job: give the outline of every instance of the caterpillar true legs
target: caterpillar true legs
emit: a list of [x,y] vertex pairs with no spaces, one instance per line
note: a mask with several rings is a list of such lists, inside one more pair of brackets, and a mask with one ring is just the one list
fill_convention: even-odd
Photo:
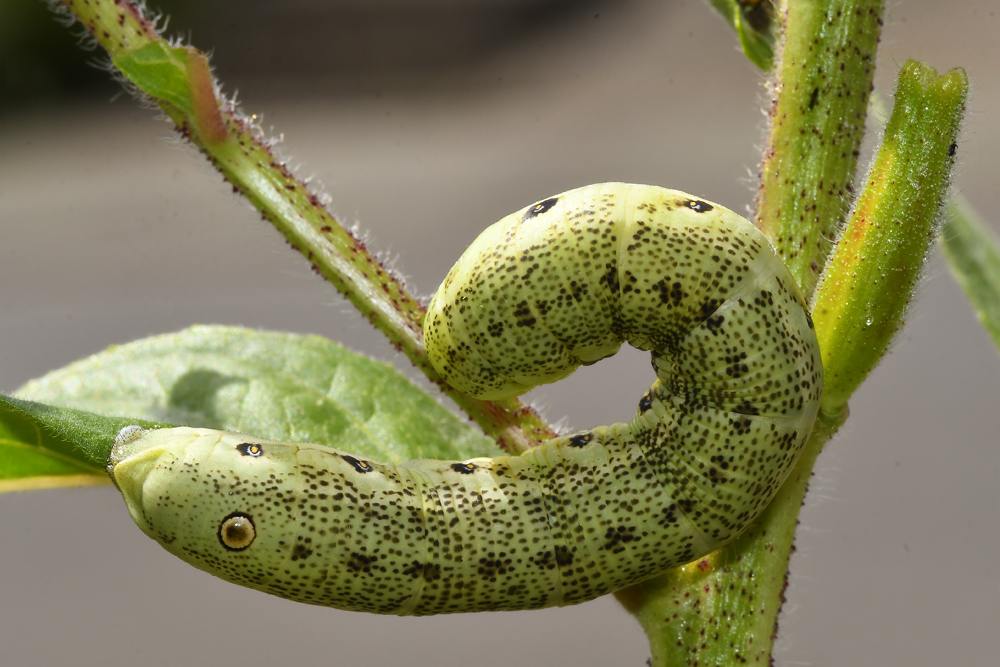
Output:
[[739,534],[770,501],[799,454],[815,419],[822,387],[821,361],[812,326],[794,282],[763,236],[748,222],[722,207],[683,193],[650,186],[601,183],[547,199],[505,218],[485,231],[456,264],[430,303],[424,329],[431,362],[453,386],[486,399],[514,395],[614,353],[623,341],[651,352],[657,377],[632,420],[555,439],[524,454],[458,462],[423,460],[388,465],[317,445],[278,443],[206,429],[122,430],[108,465],[136,523],[173,554],[224,579],[299,601],[377,613],[418,614],[543,607],[584,601],[642,580],[714,550]]

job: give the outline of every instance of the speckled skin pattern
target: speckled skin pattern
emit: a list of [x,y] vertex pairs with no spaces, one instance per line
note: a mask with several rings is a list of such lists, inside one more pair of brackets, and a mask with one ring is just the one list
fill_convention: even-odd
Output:
[[749,222],[722,207],[684,193],[648,186],[600,183],[528,206],[487,229],[455,265],[430,305],[424,331],[433,365],[456,387],[484,399],[514,395],[615,353],[623,341],[650,352],[657,377],[632,420],[553,439],[521,455],[463,461],[415,460],[392,466],[317,445],[277,443],[206,429],[122,430],[108,466],[136,524],[171,553],[223,579],[293,600],[353,610],[402,615],[537,608],[582,602],[643,580],[709,553],[737,536],[767,505],[795,462],[816,418],[822,386],[821,358],[801,294],[766,240]]

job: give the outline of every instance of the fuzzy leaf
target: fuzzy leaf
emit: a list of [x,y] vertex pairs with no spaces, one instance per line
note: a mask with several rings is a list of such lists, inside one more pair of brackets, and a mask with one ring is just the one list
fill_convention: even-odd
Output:
[[893,110],[875,161],[849,221],[834,250],[817,291],[812,314],[823,357],[824,375],[823,410],[839,410],[885,353],[901,324],[931,244],[937,233],[954,160],[956,136],[962,119],[968,91],[968,79],[963,69],[955,69],[940,77],[933,68],[912,60],[905,63],[900,72]]
[[736,32],[743,52],[753,63],[766,72],[773,66],[775,33],[774,8],[772,0],[708,0],[710,4],[721,14]]
[[0,395],[0,492],[67,486],[102,485],[111,483],[104,467],[116,434],[125,426],[134,423],[147,427],[158,425],[153,422],[117,417],[105,417],[75,410],[50,406]]
[[996,345],[1000,349],[1000,240],[994,232],[984,224],[972,207],[961,197],[955,197],[949,204],[947,220],[941,235],[941,247],[955,277],[967,295],[982,325],[992,337]]
[[188,50],[184,47],[172,47],[164,40],[157,40],[139,49],[112,58],[114,65],[135,85],[144,92],[155,98],[168,102],[188,116],[192,115],[193,103],[188,81]]
[[[390,463],[415,458],[461,459],[499,454],[489,439],[452,414],[386,363],[370,360],[321,337],[257,331],[231,327],[197,326],[175,334],[158,336],[111,348],[30,382],[18,391],[20,397],[100,414],[125,414],[158,422],[239,431],[270,439],[325,444]],[[118,429],[138,420],[115,420]],[[92,460],[99,469],[104,461]]]

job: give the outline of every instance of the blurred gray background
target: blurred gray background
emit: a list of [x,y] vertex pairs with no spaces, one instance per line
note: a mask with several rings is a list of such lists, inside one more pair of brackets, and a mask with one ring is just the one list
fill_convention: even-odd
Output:
[[[488,224],[527,203],[581,184],[611,180],[653,183],[696,193],[745,214],[751,201],[764,127],[762,75],[738,52],[732,31],[701,2],[489,0],[160,3],[173,17],[169,29],[214,52],[214,65],[226,88],[286,139],[280,150],[305,174],[323,183],[342,222],[356,223],[420,294],[429,295],[467,244]],[[86,52],[32,0],[0,2],[0,287],[0,392],[113,344],[205,322],[322,334],[414,374],[409,366],[189,148],[178,148],[169,126],[122,94]],[[995,416],[1000,394],[1000,359],[936,252],[903,333],[889,355],[851,402],[852,419],[821,456],[804,508],[775,657],[778,665],[995,664],[1000,651],[1000,454]],[[334,665],[643,665],[649,650],[637,625],[610,597],[568,609],[412,619],[387,618],[300,605],[223,583],[174,559],[137,530],[111,487],[0,494],[0,664],[9,665],[329,664]],[[959,153],[956,185],[993,224],[1000,222],[1000,3],[970,0],[893,2],[887,16],[875,89],[890,103],[896,68],[911,56],[943,69],[966,66],[974,86]],[[646,356],[633,350],[528,396],[549,418],[577,428],[627,419],[651,379]]]

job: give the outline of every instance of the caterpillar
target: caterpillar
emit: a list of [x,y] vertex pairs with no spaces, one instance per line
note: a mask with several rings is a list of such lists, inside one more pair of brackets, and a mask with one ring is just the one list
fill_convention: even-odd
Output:
[[810,317],[794,281],[763,235],[744,219],[721,206],[681,192],[650,186],[613,183],[588,186],[540,201],[489,226],[458,260],[429,304],[423,330],[432,364],[453,386],[476,397],[494,399],[520,394],[615,353],[623,342],[650,352],[656,378],[631,420],[555,438],[523,454],[461,461],[415,460],[392,465],[318,445],[270,442],[246,435],[197,428],[123,429],[114,444],[107,468],[139,527],[174,555],[223,579],[293,600],[351,610],[402,615],[537,608],[579,603],[636,583],[714,551],[739,535],[769,502],[796,461],[817,413],[822,386],[821,360]]

